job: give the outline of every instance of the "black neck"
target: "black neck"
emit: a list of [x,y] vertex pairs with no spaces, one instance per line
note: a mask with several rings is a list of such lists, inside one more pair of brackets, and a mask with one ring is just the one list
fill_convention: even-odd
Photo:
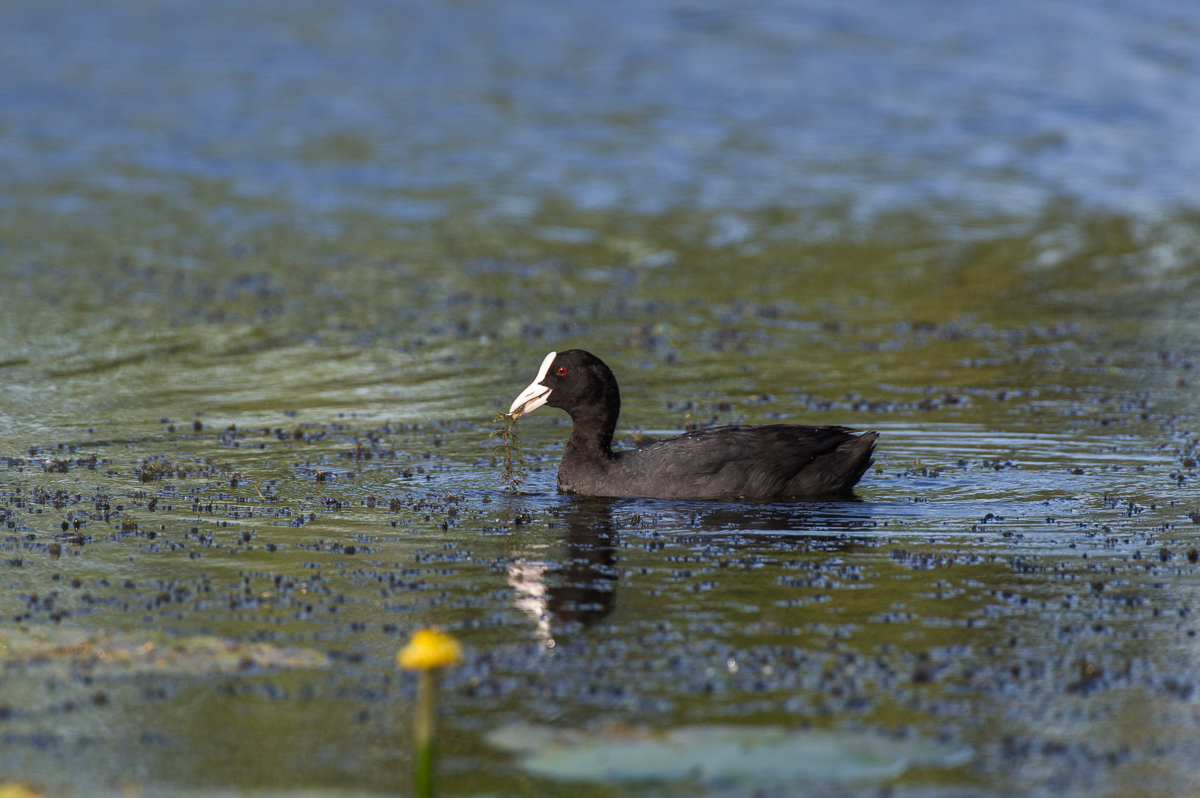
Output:
[[605,409],[588,413],[582,418],[572,413],[573,428],[564,453],[564,458],[578,454],[593,456],[612,457],[611,443],[614,435],[619,412],[619,408]]
[[573,425],[572,432],[567,444],[565,455],[576,453],[594,457],[612,458],[611,445],[621,407],[619,387],[607,368],[594,385],[588,401],[565,408],[571,417]]

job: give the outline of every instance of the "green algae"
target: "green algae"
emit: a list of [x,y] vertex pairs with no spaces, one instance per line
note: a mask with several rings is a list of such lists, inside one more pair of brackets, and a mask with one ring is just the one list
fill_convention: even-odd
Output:
[[94,677],[134,676],[156,674],[199,676],[242,673],[259,669],[320,669],[329,667],[328,656],[312,649],[285,647],[207,636],[171,637],[158,632],[139,634],[98,630],[74,630],[57,627],[11,627],[0,632],[0,668],[10,675],[13,670],[32,671],[43,679],[54,673],[64,677],[73,674],[87,674]]

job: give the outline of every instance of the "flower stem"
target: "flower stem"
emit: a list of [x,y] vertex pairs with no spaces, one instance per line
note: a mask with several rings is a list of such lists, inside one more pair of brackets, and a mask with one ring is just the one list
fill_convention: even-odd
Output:
[[430,668],[419,671],[414,736],[415,752],[413,776],[414,780],[414,793],[417,798],[431,798],[434,794],[433,780],[435,761],[435,733],[437,678],[437,669]]

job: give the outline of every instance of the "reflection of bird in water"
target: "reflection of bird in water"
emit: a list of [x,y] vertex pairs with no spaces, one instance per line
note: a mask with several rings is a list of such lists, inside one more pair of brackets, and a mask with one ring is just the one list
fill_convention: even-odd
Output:
[[553,638],[553,633],[548,599],[549,589],[545,582],[545,573],[553,568],[552,564],[545,562],[520,559],[509,564],[507,578],[509,585],[516,591],[517,595],[513,602],[514,606],[535,621],[537,625],[537,636],[544,639]]
[[547,641],[574,623],[586,628],[607,616],[615,605],[618,577],[614,561],[619,536],[614,518],[614,503],[645,512],[661,511],[655,528],[678,533],[681,539],[699,536],[725,541],[731,551],[744,546],[760,546],[767,541],[792,541],[824,550],[852,549],[862,544],[877,545],[870,505],[853,500],[813,502],[804,504],[698,503],[650,503],[602,498],[573,499],[560,514],[566,551],[564,559],[534,558],[516,560],[508,567],[508,583],[518,593],[512,604],[536,622],[538,636]]
[[609,614],[615,602],[617,579],[615,568],[616,532],[610,503],[605,501],[576,502],[562,512],[563,540],[566,546],[566,558],[561,562],[522,559],[510,564],[508,571],[508,583],[519,593],[513,604],[536,621],[539,636],[550,640],[556,627],[578,624],[587,627]]
[[[678,531],[689,537],[717,541],[731,550],[767,545],[826,551],[849,551],[861,548],[873,548],[888,540],[887,521],[872,516],[876,506],[850,498],[802,503],[692,503],[672,506],[685,512],[684,521]],[[667,521],[664,528],[671,529],[671,523]]]
[[705,500],[761,500],[790,501],[822,495],[849,494],[871,464],[877,432],[855,434],[856,430],[835,426],[766,425],[713,427],[650,443],[640,449],[616,452],[610,448],[620,409],[620,389],[610,369],[598,357],[581,349],[547,354],[535,379],[514,401],[509,413],[524,415],[545,404],[567,410],[574,424],[560,464],[557,483],[561,491],[580,495]]
[[688,522],[692,528],[713,532],[726,531],[732,532],[777,533],[788,535],[801,535],[807,538],[862,536],[865,531],[869,535],[879,522],[873,517],[875,506],[851,498],[793,503],[710,503],[681,505],[693,511]]

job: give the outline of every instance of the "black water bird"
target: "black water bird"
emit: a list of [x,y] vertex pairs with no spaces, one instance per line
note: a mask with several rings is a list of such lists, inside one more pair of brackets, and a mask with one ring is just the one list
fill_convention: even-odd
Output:
[[871,464],[877,434],[839,426],[743,425],[708,428],[648,444],[640,449],[614,452],[610,447],[621,407],[618,383],[606,364],[590,352],[577,349],[547,354],[534,381],[514,401],[508,413],[523,416],[544,405],[566,410],[574,423],[559,469],[557,483],[561,492],[585,495],[691,500],[765,500],[782,501],[849,494]]

